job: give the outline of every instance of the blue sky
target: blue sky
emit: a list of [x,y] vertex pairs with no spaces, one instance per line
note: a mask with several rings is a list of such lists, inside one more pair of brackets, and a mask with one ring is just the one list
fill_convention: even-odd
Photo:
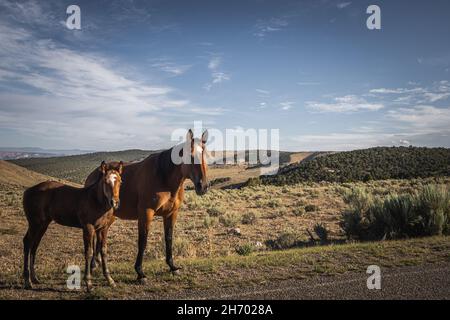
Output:
[[[192,127],[194,121],[203,121],[204,126],[224,130],[228,128],[280,129],[280,145],[282,150],[346,150],[383,145],[450,146],[450,3],[446,1],[269,1],[265,0],[217,1],[14,1],[0,0],[0,146],[113,150],[134,148],[153,149],[171,146],[170,136],[174,129]],[[65,27],[66,9],[72,3],[81,7],[81,30],[70,30]],[[381,30],[368,30],[366,9],[372,3],[381,7]]]

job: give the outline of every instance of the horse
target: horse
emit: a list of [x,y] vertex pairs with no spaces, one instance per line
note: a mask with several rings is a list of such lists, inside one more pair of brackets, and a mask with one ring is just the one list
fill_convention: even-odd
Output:
[[[176,221],[179,208],[184,198],[184,182],[189,178],[193,183],[197,195],[202,195],[206,193],[209,187],[207,176],[206,147],[208,133],[205,131],[200,139],[194,137],[190,128],[186,136],[186,141],[181,144],[161,152],[152,154],[140,162],[124,164],[123,171],[123,183],[121,187],[121,207],[114,211],[114,215],[122,219],[138,221],[138,250],[135,267],[138,282],[144,284],[147,278],[142,268],[143,257],[147,244],[147,240],[152,219],[155,215],[163,217],[166,261],[172,273],[177,273],[180,268],[174,264],[172,253],[173,231]],[[97,170],[89,175],[85,182],[85,186],[89,186],[96,181],[99,174]],[[179,163],[173,163],[171,155],[177,153],[185,159]],[[91,263],[95,266],[95,256]],[[115,165],[114,162],[107,165]],[[182,151],[186,150],[185,156]]]
[[23,197],[23,207],[28,223],[28,229],[23,239],[24,260],[23,273],[26,289],[32,289],[34,284],[40,283],[35,272],[35,262],[36,254],[39,244],[51,221],[64,226],[79,228],[83,230],[85,262],[85,270],[84,281],[89,293],[92,289],[92,280],[90,262],[93,255],[93,241],[95,233],[100,244],[100,251],[103,267],[103,273],[110,286],[115,287],[115,283],[110,274],[107,264],[107,248],[106,243],[108,230],[113,218],[113,211],[119,208],[120,202],[119,196],[123,166],[122,161],[114,168],[108,168],[103,160],[99,168],[96,181],[88,187],[78,188],[53,181],[43,182],[25,190]]

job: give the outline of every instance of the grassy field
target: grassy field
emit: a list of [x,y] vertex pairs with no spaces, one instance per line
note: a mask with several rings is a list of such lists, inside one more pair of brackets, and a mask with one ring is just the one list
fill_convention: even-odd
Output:
[[[198,198],[193,191],[187,191],[185,204],[181,210],[175,232],[174,250],[176,259],[186,269],[181,276],[175,277],[168,274],[164,261],[162,221],[156,217],[152,227],[146,257],[146,269],[151,275],[150,285],[144,289],[133,284],[134,274],[133,265],[136,252],[137,222],[119,220],[112,226],[109,241],[111,267],[118,282],[122,283],[116,291],[106,288],[100,274],[96,282],[102,285],[97,293],[98,297],[145,297],[149,294],[157,296],[159,291],[169,292],[189,288],[213,285],[219,282],[223,285],[234,285],[248,281],[263,281],[269,274],[271,278],[299,277],[320,273],[338,273],[350,270],[368,262],[366,258],[374,254],[382,260],[383,266],[438,261],[448,257],[450,243],[446,237],[384,243],[319,246],[311,241],[309,231],[317,238],[313,231],[315,225],[319,223],[327,229],[331,245],[345,243],[344,236],[338,225],[340,213],[346,208],[341,196],[345,191],[356,186],[364,187],[373,194],[384,195],[394,191],[405,192],[418,189],[436,179],[395,180],[348,184],[328,183],[310,183],[287,186],[264,186],[248,187],[241,190],[212,190],[206,195]],[[38,257],[37,270],[46,283],[42,292],[21,292],[22,238],[27,226],[21,207],[21,197],[24,187],[0,184],[0,218],[2,222],[0,229],[0,297],[7,298],[83,298],[84,294],[69,292],[63,289],[64,269],[71,264],[83,265],[81,230],[51,224],[42,242]],[[273,242],[286,246],[303,246],[308,248],[284,251],[273,251]],[[450,179],[437,179],[439,183],[450,185]],[[53,287],[60,288],[54,292]]]
[[[23,189],[39,180],[49,178],[8,163],[3,168],[0,185],[0,298],[155,298],[184,290],[218,286],[232,286],[280,279],[299,278],[320,274],[337,274],[361,269],[372,262],[388,267],[393,266],[436,262],[449,260],[450,242],[448,237],[437,237],[400,241],[389,241],[373,243],[349,243],[339,225],[341,215],[347,208],[343,195],[353,188],[362,188],[372,195],[384,197],[392,193],[410,193],[420,190],[427,184],[434,183],[450,186],[450,178],[435,178],[400,180],[385,180],[347,183],[327,182],[305,182],[285,186],[261,185],[239,189],[213,189],[201,198],[192,191],[188,190],[175,228],[174,253],[176,261],[185,268],[180,276],[171,276],[164,262],[164,247],[161,218],[155,218],[152,226],[146,253],[145,268],[150,278],[148,286],[137,286],[134,282],[135,276],[133,267],[137,248],[137,221],[118,220],[110,229],[109,246],[111,268],[119,286],[115,291],[106,287],[99,271],[96,275],[97,290],[92,297],[80,292],[69,292],[64,286],[66,277],[65,270],[69,264],[83,265],[81,230],[51,224],[41,244],[37,260],[37,271],[45,283],[35,291],[25,291],[21,290],[22,238],[28,226],[21,206]],[[239,171],[258,170],[237,166],[212,169],[212,177],[238,177],[244,175]],[[320,242],[317,226],[326,230],[328,240]]]
[[245,286],[289,279],[304,279],[316,276],[331,276],[353,272],[364,273],[368,265],[374,264],[384,268],[444,262],[450,260],[450,242],[448,237],[431,237],[419,239],[370,243],[360,243],[331,246],[321,246],[304,249],[296,249],[252,254],[246,257],[234,256],[203,259],[195,258],[180,259],[179,264],[183,267],[181,275],[173,275],[168,272],[165,264],[160,259],[144,263],[144,269],[149,277],[147,285],[136,285],[134,271],[130,262],[115,262],[111,264],[112,274],[118,285],[115,289],[108,287],[99,272],[95,273],[95,289],[93,293],[87,293],[83,290],[69,290],[65,285],[67,275],[62,265],[45,264],[39,268],[42,284],[38,285],[36,290],[23,290],[19,275],[14,272],[3,272],[0,282],[0,299],[151,299],[183,295],[184,291],[200,291],[212,288],[218,289],[236,286]]

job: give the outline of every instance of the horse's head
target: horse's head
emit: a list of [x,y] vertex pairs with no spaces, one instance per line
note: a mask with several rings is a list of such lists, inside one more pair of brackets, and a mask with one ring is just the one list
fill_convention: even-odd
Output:
[[123,168],[123,164],[122,160],[116,167],[108,167],[104,160],[103,160],[99,169],[103,176],[101,181],[102,185],[103,195],[107,198],[108,202],[115,210],[119,208],[120,203],[120,199],[119,195],[121,183],[122,181],[121,176]]
[[203,133],[201,139],[195,138],[194,139],[192,130],[189,130],[186,137],[186,145],[184,149],[190,151],[189,155],[183,156],[184,161],[183,162],[182,168],[184,176],[189,178],[193,182],[195,190],[198,195],[203,195],[208,191],[209,185],[207,177],[206,143],[208,136],[208,132],[206,131]]

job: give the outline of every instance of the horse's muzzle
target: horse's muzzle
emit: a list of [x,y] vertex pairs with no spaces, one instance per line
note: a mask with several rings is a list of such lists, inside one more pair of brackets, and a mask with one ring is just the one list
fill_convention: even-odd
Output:
[[200,182],[199,182],[195,184],[195,190],[197,195],[202,195],[206,194],[209,189],[209,184],[203,184]]
[[111,205],[114,210],[117,210],[119,208],[120,204],[120,200],[111,200]]

